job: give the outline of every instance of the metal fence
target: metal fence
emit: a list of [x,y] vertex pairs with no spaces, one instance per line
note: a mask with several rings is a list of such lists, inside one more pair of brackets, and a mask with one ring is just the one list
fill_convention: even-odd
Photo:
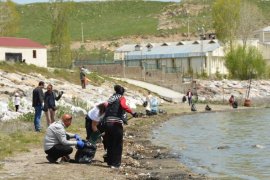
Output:
[[109,65],[116,64],[120,64],[123,62],[119,61],[108,61],[100,60],[96,61],[92,60],[74,60],[73,63],[74,66],[78,66],[89,65]]

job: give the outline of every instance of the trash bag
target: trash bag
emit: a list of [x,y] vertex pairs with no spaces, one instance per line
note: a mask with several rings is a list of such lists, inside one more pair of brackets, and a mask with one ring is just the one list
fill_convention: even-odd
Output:
[[150,103],[151,113],[156,114],[158,113],[158,99],[156,97],[152,97],[150,100]]
[[191,111],[197,111],[195,104],[193,103],[191,106]]
[[233,108],[238,108],[238,104],[237,101],[234,101],[232,105]]
[[183,95],[182,102],[185,103],[187,99],[185,95],[184,97]]
[[143,102],[143,107],[146,107],[148,104],[148,102],[146,101]]
[[211,109],[209,105],[206,105],[205,110],[207,111],[211,111]]
[[84,147],[82,149],[78,149],[76,152],[75,157],[75,161],[76,163],[80,163],[84,164],[91,163],[93,158],[94,158],[96,151],[97,148],[95,144],[93,144],[86,140],[83,140],[84,143]]

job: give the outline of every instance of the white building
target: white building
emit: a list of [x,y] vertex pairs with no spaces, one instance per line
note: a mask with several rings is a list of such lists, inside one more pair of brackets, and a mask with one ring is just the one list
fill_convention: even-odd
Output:
[[0,37],[0,61],[15,61],[24,62],[28,64],[33,64],[37,66],[43,67],[47,67],[47,51],[46,47],[38,43],[26,38],[5,37]]
[[255,31],[254,36],[255,38],[259,40],[258,44],[258,48],[262,53],[263,57],[269,65],[270,63],[270,26],[269,26],[267,27],[266,27],[257,31]]
[[194,73],[200,73],[204,72],[208,75],[212,75],[216,73],[224,74],[228,73],[226,66],[225,68],[224,52],[223,48],[217,40],[197,40],[195,41],[186,41],[163,43],[152,43],[139,45],[133,44],[125,45],[119,48],[115,51],[114,58],[115,61],[124,60],[127,66],[132,66],[136,67],[140,66],[146,70],[151,69],[159,69],[168,73],[175,72],[180,72],[184,74],[191,71]]

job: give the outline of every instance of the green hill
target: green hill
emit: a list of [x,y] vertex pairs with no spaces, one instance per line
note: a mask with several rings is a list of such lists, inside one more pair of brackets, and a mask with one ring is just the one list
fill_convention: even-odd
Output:
[[[80,41],[82,34],[81,25],[83,25],[84,39],[87,40],[112,40],[127,36],[136,35],[144,36],[151,35],[162,36],[173,33],[182,33],[187,32],[187,17],[184,13],[188,10],[190,14],[190,32],[194,34],[197,33],[197,28],[203,24],[206,26],[206,29],[212,29],[211,20],[211,5],[214,0],[189,0],[187,1],[183,0],[183,3],[154,2],[134,1],[117,1],[95,2],[86,2],[74,3],[73,13],[70,17],[70,33],[73,41]],[[50,40],[51,27],[50,12],[50,7],[49,3],[32,3],[34,4],[18,5],[18,9],[21,15],[21,19],[20,30],[16,36],[21,37],[26,37],[45,44],[49,44]],[[256,1],[256,2],[266,18],[266,23],[270,21],[270,1]],[[173,26],[167,29],[158,30],[160,21],[165,19],[165,23],[178,24],[178,26]]]
[[[70,31],[72,40],[81,40],[81,23],[83,23],[84,35],[84,39],[99,40],[108,40],[131,35],[150,35],[158,33],[157,29],[158,19],[155,17],[161,12],[163,7],[172,3],[152,2],[119,1],[109,2],[90,2],[74,3],[74,9],[71,17],[70,18]],[[32,4],[17,6],[21,14],[21,25],[20,32],[16,35],[22,37],[27,37],[45,44],[50,42],[51,24],[49,8],[49,3],[36,3]]]

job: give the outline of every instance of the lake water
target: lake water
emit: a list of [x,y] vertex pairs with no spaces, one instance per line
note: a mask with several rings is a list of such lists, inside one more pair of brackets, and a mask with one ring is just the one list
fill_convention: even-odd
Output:
[[270,179],[270,109],[261,109],[257,110],[250,110],[230,112],[197,113],[190,115],[186,115],[174,118],[166,122],[159,128],[153,131],[153,143],[159,145],[171,148],[173,152],[180,155],[180,161],[193,170],[193,172],[205,174],[210,177],[213,177],[219,179],[242,179],[253,180]]

